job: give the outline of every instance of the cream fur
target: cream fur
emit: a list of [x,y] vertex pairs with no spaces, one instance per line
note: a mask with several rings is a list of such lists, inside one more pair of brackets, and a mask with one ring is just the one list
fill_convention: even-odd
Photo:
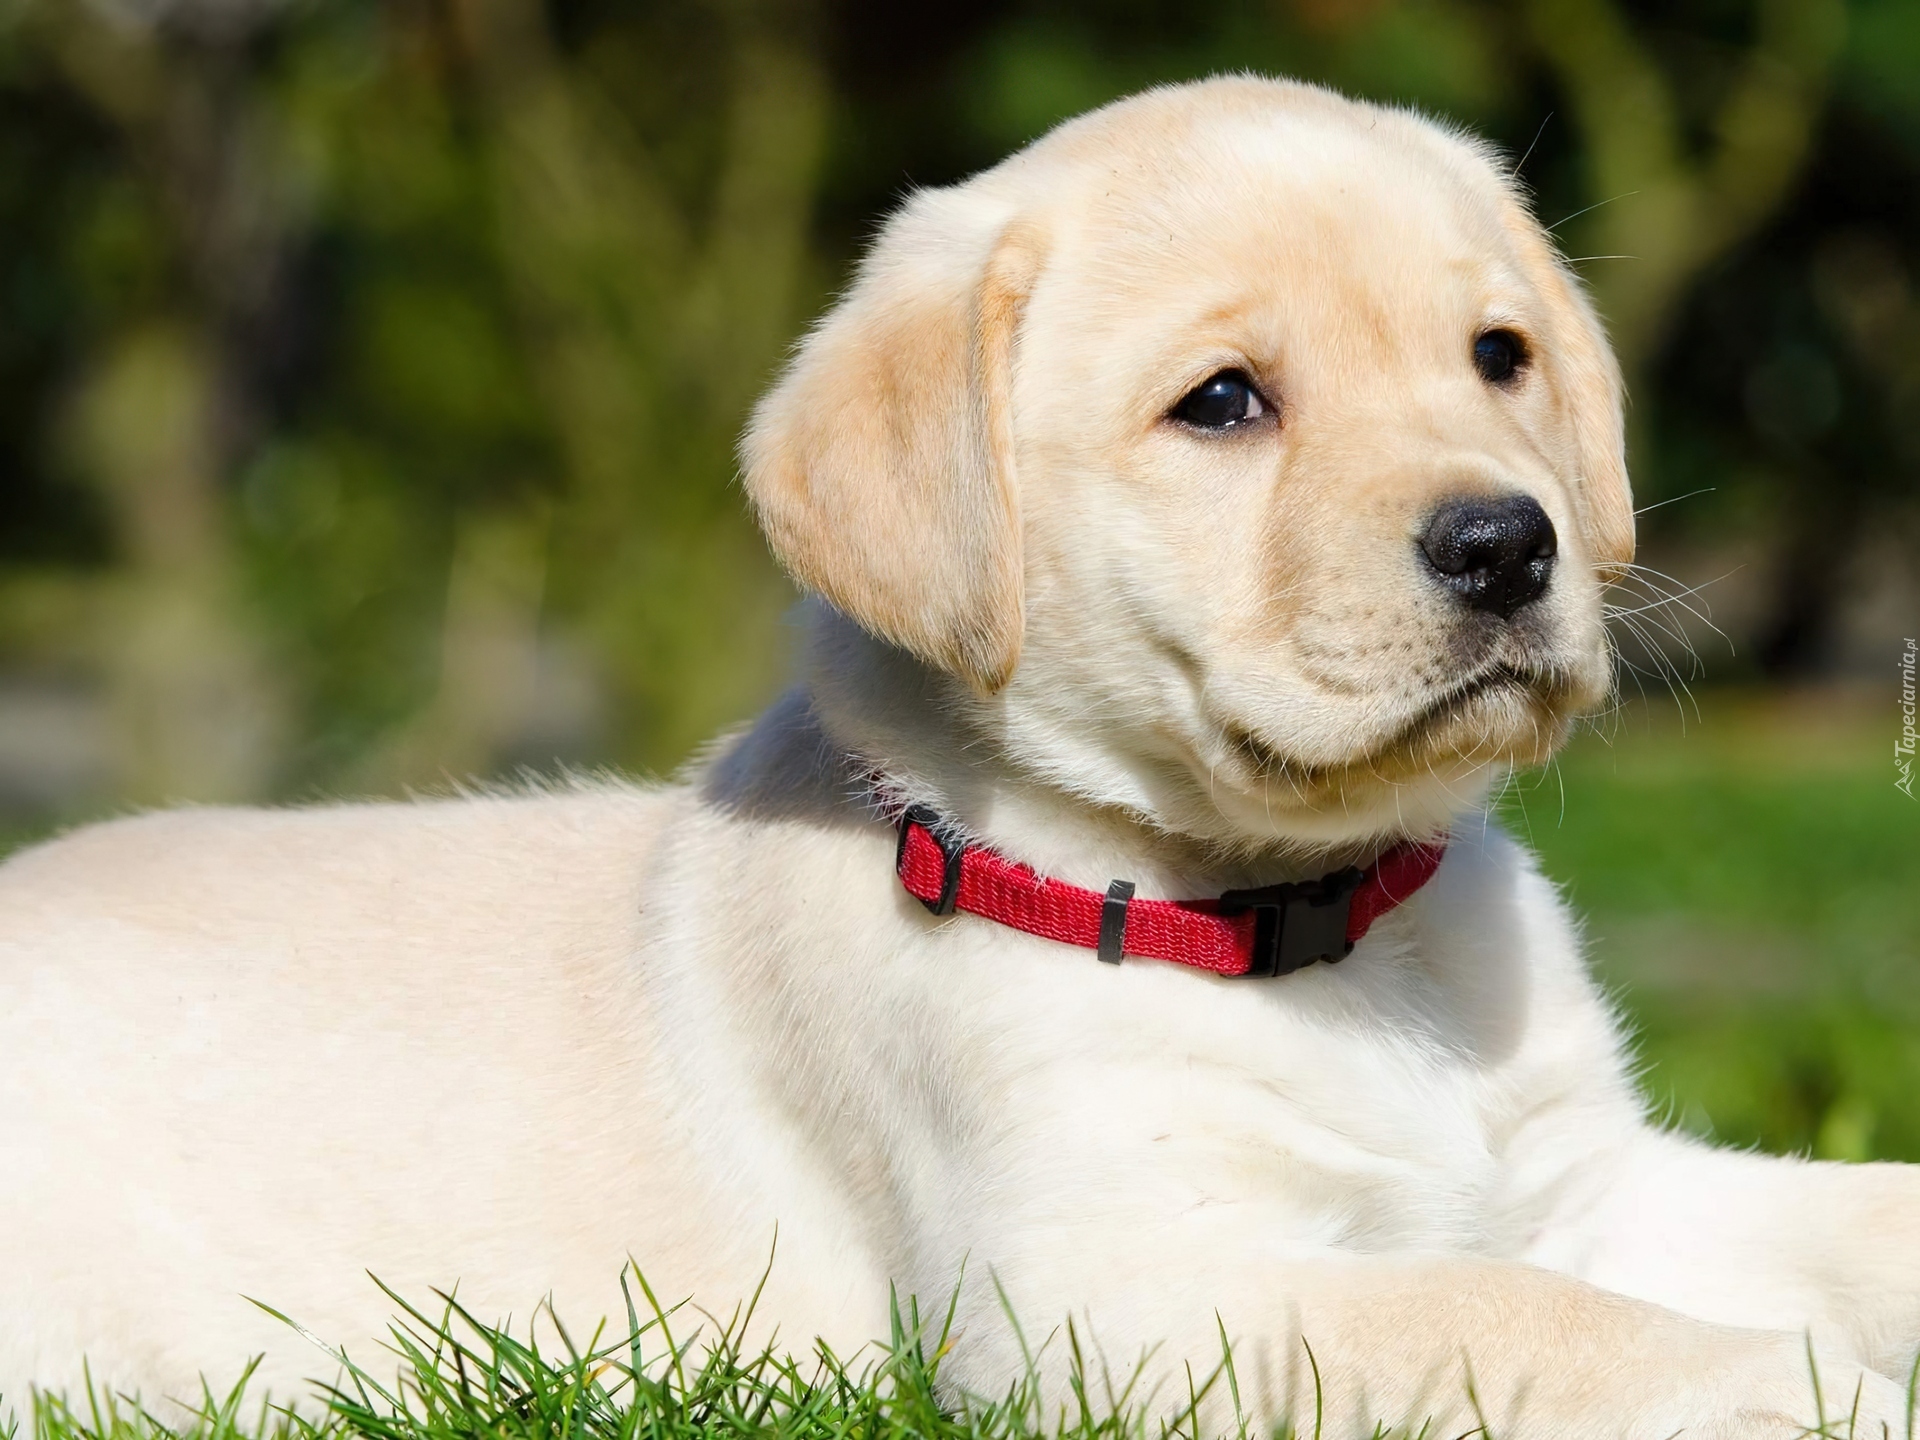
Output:
[[[1908,1167],[1828,1165],[1719,1152],[1649,1126],[1563,903],[1479,805],[1504,770],[1545,757],[1608,685],[1599,581],[1632,553],[1617,371],[1587,304],[1483,151],[1420,120],[1295,85],[1238,78],[1150,93],[1080,119],[965,186],[912,199],[759,413],[745,446],[749,490],[780,556],[815,589],[808,680],[681,782],[296,811],[182,810],[85,829],[0,867],[0,1394],[95,1377],[154,1396],[226,1379],[255,1351],[281,1393],[327,1362],[242,1298],[259,1297],[369,1360],[389,1309],[365,1270],[411,1295],[452,1284],[480,1315],[522,1314],[547,1293],[574,1325],[619,1312],[615,1274],[631,1253],[662,1293],[730,1307],[780,1246],[763,1312],[793,1344],[823,1334],[844,1350],[883,1333],[888,1282],[938,1305],[967,1265],[953,1380],[997,1392],[1020,1363],[991,1276],[1035,1335],[1073,1314],[1122,1371],[1146,1348],[1164,1397],[1230,1333],[1250,1406],[1270,1420],[1309,1396],[1303,1335],[1325,1373],[1333,1429],[1431,1417],[1438,1435],[1469,1428],[1466,1368],[1499,1435],[1788,1435],[1813,1418],[1803,1332],[1815,1335],[1826,1393],[1903,1433],[1901,1375],[1920,1344],[1920,1181]],[[1226,981],[1144,960],[1118,966],[965,916],[936,922],[893,881],[891,832],[868,801],[874,774],[1046,872],[1094,888],[1123,874],[1146,896],[1194,896],[1364,860],[1395,836],[1454,833],[1439,876],[1341,963],[1266,982]],[[1561,535],[1549,594],[1506,625],[1464,618],[1417,564],[1411,536],[1444,496],[1514,489],[1535,495]],[[1186,389],[1225,366],[1243,367],[1281,407],[1279,421],[1203,437],[1164,418]],[[1526,335],[1534,362],[1511,390],[1487,387],[1468,362],[1474,334],[1495,323]],[[1460,692],[1497,664],[1514,678]]]

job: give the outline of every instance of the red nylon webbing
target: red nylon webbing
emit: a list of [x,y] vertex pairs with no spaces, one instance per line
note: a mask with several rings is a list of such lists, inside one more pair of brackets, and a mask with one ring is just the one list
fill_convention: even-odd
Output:
[[[1098,948],[1103,894],[1045,877],[986,848],[968,845],[962,853],[956,908],[1030,934],[1090,949]],[[1127,907],[1123,946],[1124,954],[1179,963],[1227,976],[1245,974],[1251,966],[1256,918],[1252,911],[1222,916],[1217,899],[1187,901],[1132,900]],[[1366,872],[1352,898],[1346,934],[1349,942],[1358,942],[1375,922],[1417,892],[1437,870],[1446,846],[1403,843],[1385,852]],[[939,899],[945,877],[945,856],[929,829],[918,820],[904,819],[898,876],[909,893],[929,904]]]

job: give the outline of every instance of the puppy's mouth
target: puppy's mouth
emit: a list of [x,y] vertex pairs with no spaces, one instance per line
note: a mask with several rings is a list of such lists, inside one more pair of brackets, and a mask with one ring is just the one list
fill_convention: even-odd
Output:
[[1387,782],[1409,774],[1430,774],[1438,754],[1478,763],[1505,761],[1521,764],[1538,763],[1556,748],[1571,717],[1569,678],[1556,671],[1500,661],[1423,702],[1419,708],[1353,754],[1336,762],[1306,762],[1285,752],[1241,725],[1228,726],[1226,738],[1260,775],[1287,779],[1300,788],[1336,785],[1358,773]]
[[1546,704],[1551,704],[1566,688],[1564,682],[1551,672],[1502,662],[1442,693],[1407,721],[1377,749],[1386,750],[1400,749],[1417,742],[1422,736],[1461,714],[1477,699],[1497,691],[1515,691]]

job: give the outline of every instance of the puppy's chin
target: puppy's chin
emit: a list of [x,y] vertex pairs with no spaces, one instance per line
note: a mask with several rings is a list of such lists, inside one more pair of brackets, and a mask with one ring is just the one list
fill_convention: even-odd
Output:
[[1565,741],[1575,722],[1602,698],[1576,677],[1501,670],[1434,701],[1381,733],[1361,737],[1348,755],[1306,761],[1238,726],[1225,728],[1231,759],[1214,770],[1214,798],[1228,821],[1320,841],[1391,835],[1423,837],[1439,833],[1462,811],[1480,803],[1493,783],[1511,771],[1546,763]]

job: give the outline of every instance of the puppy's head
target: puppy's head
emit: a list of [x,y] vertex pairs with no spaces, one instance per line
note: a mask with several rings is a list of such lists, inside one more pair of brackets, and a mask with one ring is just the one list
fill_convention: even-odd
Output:
[[842,303],[817,327],[757,414],[744,446],[748,488],[776,551],[796,577],[866,629],[964,681],[1012,754],[1087,796],[1126,806],[1170,829],[1217,839],[1329,841],[1433,829],[1502,768],[1542,761],[1610,685],[1599,586],[1633,551],[1618,372],[1593,311],[1508,181],[1479,147],[1419,119],[1289,83],[1236,79],[1152,92],[1083,117],[966,185],[918,194],[892,219]]

